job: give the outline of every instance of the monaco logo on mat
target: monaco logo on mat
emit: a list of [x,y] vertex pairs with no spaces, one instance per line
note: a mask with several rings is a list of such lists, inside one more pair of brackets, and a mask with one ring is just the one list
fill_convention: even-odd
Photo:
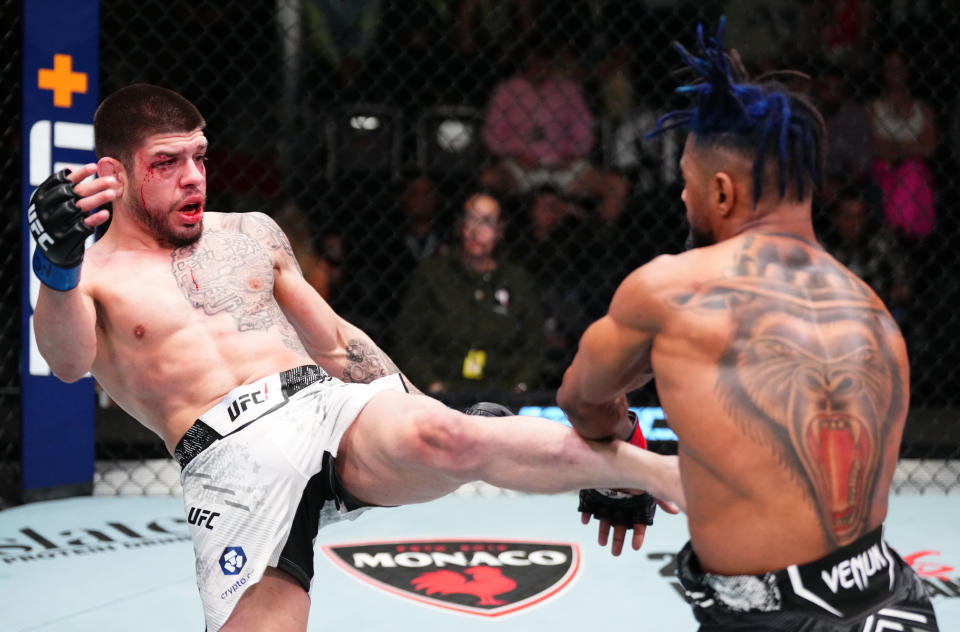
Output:
[[536,605],[556,596],[574,579],[580,568],[580,550],[578,545],[570,543],[467,539],[439,540],[397,540],[321,546],[322,550],[338,566],[358,579],[390,593],[450,611],[487,617],[497,617]]

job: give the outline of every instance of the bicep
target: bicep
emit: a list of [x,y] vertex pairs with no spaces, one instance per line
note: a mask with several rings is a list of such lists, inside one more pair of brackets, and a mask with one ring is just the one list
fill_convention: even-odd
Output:
[[586,401],[603,402],[643,385],[651,378],[650,356],[653,340],[653,334],[625,324],[609,313],[591,325],[582,336],[577,353],[570,370],[578,383],[579,390]]
[[399,372],[398,368],[364,331],[339,316],[299,273],[288,270],[277,274],[275,285],[275,298],[313,360],[330,374],[348,382],[367,383],[383,376]]
[[281,267],[275,272],[274,287],[274,297],[287,319],[293,327],[311,355],[334,352],[339,345],[337,333],[339,318],[333,310],[300,273],[299,268],[289,267],[285,269]]

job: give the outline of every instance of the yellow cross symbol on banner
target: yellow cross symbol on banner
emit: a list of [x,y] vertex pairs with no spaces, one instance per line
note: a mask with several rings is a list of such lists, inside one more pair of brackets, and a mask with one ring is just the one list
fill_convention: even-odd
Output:
[[87,92],[87,73],[73,72],[72,67],[72,56],[64,54],[55,54],[52,70],[47,68],[38,70],[38,88],[53,91],[53,102],[55,107],[68,108],[72,106],[72,96],[74,92],[83,94]]

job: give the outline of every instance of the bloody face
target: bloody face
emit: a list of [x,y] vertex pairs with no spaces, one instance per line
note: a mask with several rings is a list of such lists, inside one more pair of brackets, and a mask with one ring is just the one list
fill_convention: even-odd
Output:
[[202,219],[205,202],[206,182],[205,165],[207,142],[201,129],[185,133],[155,134],[146,139],[136,153],[129,186],[124,194],[135,219],[159,241],[174,247],[181,247],[197,241],[202,233]]

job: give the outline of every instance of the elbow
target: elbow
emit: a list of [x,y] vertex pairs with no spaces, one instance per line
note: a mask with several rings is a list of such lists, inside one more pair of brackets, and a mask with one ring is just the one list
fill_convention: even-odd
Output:
[[557,404],[566,415],[568,420],[573,428],[580,434],[589,438],[602,438],[589,427],[588,421],[582,413],[581,406],[581,400],[577,398],[568,380],[564,379],[556,394],[556,400]]
[[53,375],[63,382],[68,383],[76,382],[88,374],[92,366],[92,362],[79,362],[72,360],[57,357],[41,348],[40,351],[41,355],[47,363]]
[[72,383],[77,381],[84,377],[88,374],[89,370],[82,369],[78,367],[66,366],[55,367],[50,364],[50,368],[53,375],[63,382],[68,383]]
[[558,389],[556,395],[556,404],[569,415],[572,408],[572,400],[568,383],[565,379]]

